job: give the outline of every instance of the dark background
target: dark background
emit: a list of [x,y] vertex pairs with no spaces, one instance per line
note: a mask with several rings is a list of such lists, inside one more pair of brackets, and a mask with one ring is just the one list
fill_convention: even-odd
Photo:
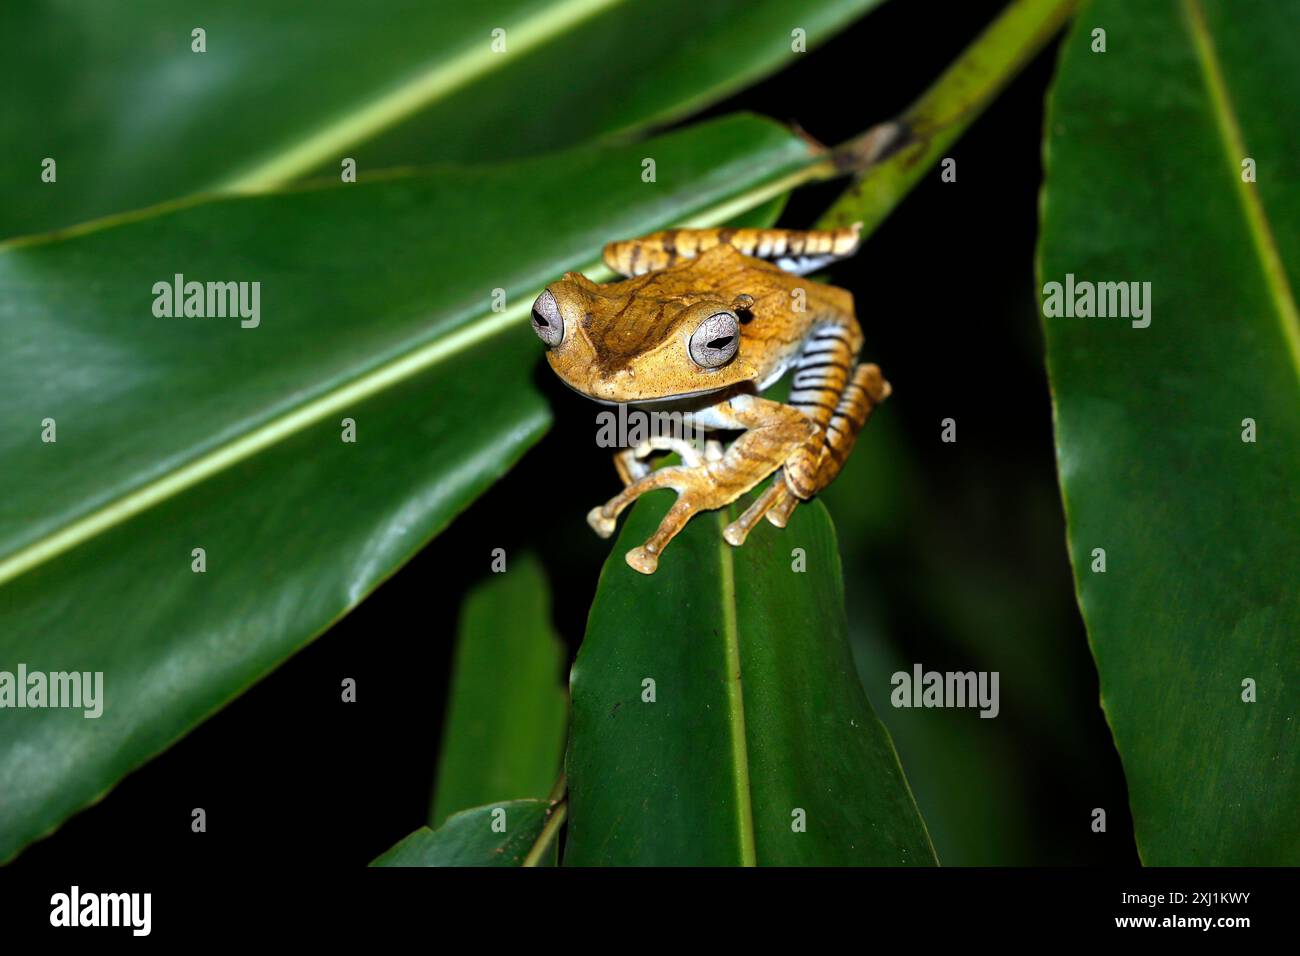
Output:
[[[1033,62],[949,153],[958,161],[955,184],[932,172],[856,256],[828,276],[854,293],[867,340],[864,356],[882,365],[896,392],[865,430],[848,468],[825,496],[841,539],[852,641],[868,696],[892,735],[943,864],[1131,864],[1137,861],[1122,774],[1099,706],[1096,676],[1074,599],[1055,471],[1051,418],[1033,276],[1043,103],[1054,61],[1054,46]],[[576,650],[608,543],[590,534],[583,515],[618,489],[607,455],[591,448],[592,407],[546,378],[558,424],[512,473],[348,617],[268,678],[17,860],[17,865],[70,866],[89,859],[226,867],[269,858],[294,865],[361,866],[426,821],[445,699],[459,597],[487,572],[490,549],[537,550],[551,577],[557,627]],[[1001,0],[945,4],[889,3],[791,67],[708,112],[749,110],[798,124],[824,143],[835,144],[903,110],[1003,6]],[[934,670],[997,670],[1001,676],[1001,715],[983,721],[974,710],[896,710],[889,706],[889,674],[917,663]],[[826,184],[794,196],[780,223],[808,227],[838,193]],[[340,702],[340,680],[357,679],[358,703]],[[208,833],[190,833],[192,808],[207,810]],[[940,442],[941,420],[957,420],[957,443]],[[1091,832],[1092,809],[1107,810],[1107,833]],[[559,480],[568,488],[562,496],[538,493]]]

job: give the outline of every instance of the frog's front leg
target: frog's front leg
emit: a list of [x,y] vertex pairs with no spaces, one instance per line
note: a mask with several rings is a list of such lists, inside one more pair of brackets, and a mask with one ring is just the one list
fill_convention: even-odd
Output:
[[801,447],[818,434],[821,427],[792,407],[750,395],[739,395],[712,407],[700,415],[709,427],[744,430],[720,459],[689,465],[661,468],[632,482],[622,492],[587,515],[589,523],[604,538],[613,533],[618,515],[643,493],[660,488],[673,488],[679,496],[654,534],[641,546],[626,553],[627,563],[640,573],[653,574],[664,547],[697,512],[722,508],[736,500],[777,469]]

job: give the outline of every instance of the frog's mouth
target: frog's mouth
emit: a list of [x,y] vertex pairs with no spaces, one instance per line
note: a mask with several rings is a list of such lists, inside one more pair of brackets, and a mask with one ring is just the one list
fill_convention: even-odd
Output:
[[751,390],[746,382],[736,383],[658,398],[634,399],[619,401],[609,400],[595,397],[579,389],[560,377],[561,381],[571,390],[589,400],[601,405],[613,407],[624,405],[666,411],[686,411],[714,404],[713,400],[705,402],[700,399],[721,397],[725,393],[737,393]]

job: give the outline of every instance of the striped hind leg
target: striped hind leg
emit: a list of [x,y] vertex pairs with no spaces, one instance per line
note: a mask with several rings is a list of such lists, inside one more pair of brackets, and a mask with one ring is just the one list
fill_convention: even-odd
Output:
[[792,486],[788,475],[802,476],[817,466],[818,458],[825,443],[826,431],[835,416],[841,396],[849,385],[863,339],[860,327],[852,313],[833,314],[810,335],[796,364],[788,404],[820,426],[817,433],[777,473],[772,485],[735,521],[724,530],[724,539],[735,545],[740,545],[763,516],[779,527],[784,527],[789,515],[802,496],[796,493],[807,481]]
[[814,230],[722,228],[668,230],[606,245],[603,254],[605,264],[613,271],[629,278],[668,268],[683,260],[691,259],[719,245],[728,245],[747,255],[775,262],[782,269],[800,275],[816,270],[833,261],[853,255],[859,247],[861,222],[852,226],[833,230]]
[[838,393],[834,405],[824,402],[814,407],[820,413],[814,417],[824,426],[789,459],[763,494],[737,519],[724,529],[724,538],[732,545],[742,545],[752,528],[764,517],[778,527],[785,527],[796,506],[829,485],[840,472],[855,442],[856,437],[876,406],[890,394],[891,388],[876,364],[856,364]]
[[820,448],[811,443],[800,450],[793,461],[787,463],[784,476],[788,493],[767,512],[768,520],[782,528],[798,501],[807,499],[826,487],[838,476],[854,445],[858,434],[876,407],[888,397],[892,390],[878,366],[872,363],[860,363],[854,367],[852,376],[840,395],[834,412],[819,437]]

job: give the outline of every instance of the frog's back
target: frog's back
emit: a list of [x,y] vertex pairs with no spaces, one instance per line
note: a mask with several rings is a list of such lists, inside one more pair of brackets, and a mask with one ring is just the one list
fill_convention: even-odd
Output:
[[738,301],[749,300],[749,307],[736,309],[740,332],[739,351],[760,390],[768,386],[796,361],[815,330],[828,324],[846,328],[855,351],[861,342],[854,314],[852,295],[845,290],[786,271],[771,262],[745,254],[730,245],[717,245],[694,257],[679,259],[666,268],[601,285],[598,292],[608,304],[601,315],[588,318],[588,330],[600,367],[611,369],[625,368],[672,335],[686,313],[702,303],[712,303],[725,310]]
[[718,245],[695,258],[681,260],[662,270],[607,284],[605,288],[619,296],[635,295],[644,299],[690,302],[713,298],[727,303],[744,294],[754,298],[753,317],[769,319],[768,325],[779,325],[787,330],[815,323],[817,315],[827,312],[852,315],[854,299],[848,291],[787,271],[768,261],[747,255],[728,245]]
[[[779,375],[790,363],[814,328],[829,323],[855,325],[853,297],[848,291],[789,272],[770,262],[750,256],[728,246],[717,246],[696,259],[673,267],[668,272],[681,270],[686,283],[709,289],[721,300],[730,301],[745,294],[753,299],[753,305],[741,315],[741,351],[752,357],[762,356],[761,379],[768,380]],[[693,264],[698,270],[692,274],[685,270]]]

